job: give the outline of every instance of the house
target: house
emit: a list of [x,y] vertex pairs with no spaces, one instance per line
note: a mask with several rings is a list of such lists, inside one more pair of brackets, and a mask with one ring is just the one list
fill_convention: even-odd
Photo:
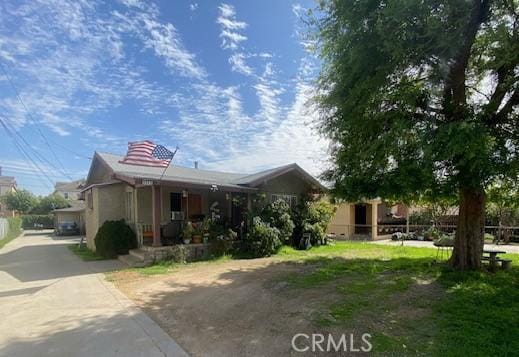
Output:
[[[334,235],[339,238],[350,239],[376,240],[387,239],[395,232],[412,232],[422,230],[432,223],[430,222],[419,224],[409,224],[409,218],[414,214],[418,214],[430,211],[429,207],[419,205],[391,204],[379,198],[368,200],[361,202],[343,202],[338,205],[336,213],[330,222],[327,229],[327,233]],[[436,224],[441,224],[444,230],[451,231],[455,228],[458,212],[458,207],[454,206],[442,207],[436,209]]]
[[[11,192],[16,192],[17,184],[15,178],[11,176],[2,176],[2,169],[0,166],[0,197]],[[0,201],[0,217],[13,217],[16,213],[16,212],[9,210]]]
[[85,183],[84,179],[74,181],[68,182],[56,182],[55,187],[54,194],[60,195],[66,199],[75,200],[79,200],[81,191]]
[[139,246],[160,246],[164,243],[169,244],[177,240],[182,228],[187,221],[198,221],[206,217],[213,218],[238,231],[244,221],[246,212],[251,208],[254,195],[263,192],[268,200],[283,199],[294,208],[303,193],[321,192],[326,189],[321,183],[296,164],[291,164],[251,174],[212,171],[171,165],[166,168],[123,163],[125,157],[106,153],[96,152],[93,158],[83,192],[86,205],[85,212],[86,233],[88,248],[95,249],[94,238],[100,226],[107,220],[125,219],[137,234]]
[[54,214],[54,227],[56,231],[60,225],[66,223],[75,223],[79,230],[79,234],[82,235],[85,233],[85,205],[83,201],[71,201],[71,207],[56,209],[51,212]]
[[344,202],[338,205],[336,213],[330,222],[328,226],[327,232],[340,238],[352,239],[357,238],[370,240],[387,239],[389,235],[395,231],[404,231],[406,228],[408,213],[418,208],[409,208],[402,204],[391,205],[378,198],[361,202]]

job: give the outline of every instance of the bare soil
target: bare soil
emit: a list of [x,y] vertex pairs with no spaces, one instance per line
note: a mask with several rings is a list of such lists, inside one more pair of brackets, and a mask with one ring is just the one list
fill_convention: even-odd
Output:
[[153,276],[142,276],[136,272],[126,271],[115,273],[112,278],[117,287],[121,290],[152,318],[192,356],[276,356],[305,355],[291,349],[291,341],[295,334],[330,333],[334,334],[349,333],[361,334],[373,325],[373,321],[366,320],[356,321],[354,329],[331,329],[315,324],[324,310],[340,298],[336,284],[324,284],[318,288],[296,289],[289,286],[285,278],[294,273],[303,274],[316,268],[315,265],[280,261],[273,258],[248,260],[234,260],[218,263],[196,264],[184,267],[169,274]]
[[115,284],[142,309],[148,314],[192,356],[285,356],[295,353],[291,348],[291,340],[294,334],[317,332],[317,328],[312,324],[313,316],[323,302],[323,295],[333,299],[333,291],[326,291],[310,289],[304,291],[289,289],[282,278],[288,274],[304,270],[309,268],[303,264],[280,262],[268,258],[251,260],[233,260],[225,263],[195,265],[183,268],[170,274],[146,277],[134,272],[120,272],[112,276]]

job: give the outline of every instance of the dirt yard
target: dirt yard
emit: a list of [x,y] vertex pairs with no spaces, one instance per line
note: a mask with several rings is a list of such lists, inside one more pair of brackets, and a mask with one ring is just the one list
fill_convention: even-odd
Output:
[[294,334],[322,331],[312,324],[315,314],[326,300],[333,299],[333,289],[313,289],[304,291],[289,289],[282,279],[291,273],[302,272],[310,267],[296,263],[279,262],[273,259],[256,259],[254,260],[235,260],[219,263],[198,264],[186,267],[167,275],[144,277],[135,272],[119,272],[112,277],[117,286],[147,313],[190,354],[194,356],[283,356],[295,354],[291,349],[291,340]]

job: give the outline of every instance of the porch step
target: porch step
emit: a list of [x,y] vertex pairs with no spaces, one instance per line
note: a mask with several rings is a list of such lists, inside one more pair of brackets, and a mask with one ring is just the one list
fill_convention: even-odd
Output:
[[129,254],[127,255],[120,255],[118,256],[118,260],[122,262],[128,266],[133,268],[144,267],[147,265],[145,261],[134,256],[134,255]]
[[147,252],[142,249],[131,249],[130,251],[129,249],[129,254],[143,261],[145,261],[151,258],[149,253]]

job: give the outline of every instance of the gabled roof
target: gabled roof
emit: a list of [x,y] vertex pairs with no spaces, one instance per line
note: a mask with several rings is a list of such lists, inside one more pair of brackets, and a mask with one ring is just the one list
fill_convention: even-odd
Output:
[[294,163],[263,171],[253,174],[244,176],[235,182],[238,184],[243,184],[252,187],[256,187],[267,181],[275,178],[282,175],[293,171],[297,173],[304,179],[317,188],[323,190],[323,191],[328,190],[320,182],[307,172],[298,165]]
[[55,185],[55,191],[66,191],[64,192],[78,191],[82,188],[85,183],[85,179],[81,179],[79,180],[68,182],[56,182]]
[[132,178],[159,180],[190,184],[216,185],[230,188],[249,189],[254,189],[266,181],[292,171],[296,172],[312,185],[321,190],[327,190],[322,184],[296,164],[286,165],[252,174],[234,173],[189,168],[175,165],[170,165],[164,172],[164,168],[125,164],[121,163],[123,156],[105,153],[96,152],[94,156],[94,160],[98,159],[116,176],[122,176]]

